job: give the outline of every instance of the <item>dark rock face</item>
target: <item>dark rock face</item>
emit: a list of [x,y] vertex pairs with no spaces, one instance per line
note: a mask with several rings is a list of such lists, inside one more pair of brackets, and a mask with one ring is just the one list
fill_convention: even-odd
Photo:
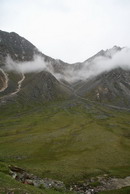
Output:
[[25,38],[21,37],[17,34],[13,32],[9,33],[8,32],[0,31],[0,54],[1,58],[3,57],[7,57],[5,56],[10,55],[13,60],[22,61],[29,61],[33,59],[33,55],[36,54],[40,53],[39,52],[37,48],[27,40]]

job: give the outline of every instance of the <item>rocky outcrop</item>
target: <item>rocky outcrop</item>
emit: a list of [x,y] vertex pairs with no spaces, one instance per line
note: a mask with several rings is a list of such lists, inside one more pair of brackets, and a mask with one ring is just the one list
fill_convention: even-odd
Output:
[[52,188],[58,190],[64,190],[66,189],[64,183],[61,181],[54,180],[47,178],[43,178],[45,179],[39,178],[39,177],[29,173],[25,171],[25,170],[15,166],[9,166],[10,171],[9,172],[12,177],[18,181],[23,182],[21,183],[32,185],[36,187],[38,187],[42,189],[46,188],[47,189]]
[[130,186],[130,176],[123,179],[124,178],[114,178],[110,177],[106,174],[104,174],[104,175],[92,178],[89,179],[81,183],[71,185],[70,187],[70,191],[75,191],[76,193],[83,194],[95,194],[103,191],[114,190],[120,189],[124,187]]
[[66,188],[65,184],[61,181],[59,181],[47,178],[39,178],[39,177],[29,173],[23,169],[16,166],[9,166],[9,172],[12,177],[18,181],[22,182],[23,184],[27,184],[43,189],[48,189],[52,188],[52,189],[65,191],[66,190],[73,191],[80,194],[94,194],[98,193],[102,191],[113,190],[120,189],[124,187],[130,186],[130,176],[123,179],[124,178],[118,178],[110,177],[109,175],[105,174],[101,176],[93,177],[89,179],[84,180],[77,183],[74,183],[69,186],[69,188]]
[[33,59],[33,55],[36,54],[40,53],[39,52],[38,50],[34,45],[24,38],[19,36],[19,35],[14,32],[8,33],[9,32],[0,31],[0,59],[7,56],[8,55],[10,55],[13,60],[22,61],[29,61]]

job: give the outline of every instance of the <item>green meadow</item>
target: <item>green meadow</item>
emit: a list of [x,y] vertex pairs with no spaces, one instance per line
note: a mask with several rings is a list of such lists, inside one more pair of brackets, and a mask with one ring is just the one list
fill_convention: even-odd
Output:
[[5,187],[10,189],[10,185],[26,189],[29,193],[60,193],[57,191],[42,191],[39,189],[26,185],[26,187],[20,183],[12,180],[8,174],[8,164],[16,165],[27,170],[27,171],[35,174],[41,177],[46,177],[64,181],[66,185],[94,176],[100,175],[106,173],[111,176],[122,177],[130,176],[130,111],[118,110],[99,105],[88,104],[84,101],[78,100],[59,101],[46,104],[33,105],[11,104],[8,106],[5,105],[0,107],[0,185],[1,191],[7,183],[9,185]]

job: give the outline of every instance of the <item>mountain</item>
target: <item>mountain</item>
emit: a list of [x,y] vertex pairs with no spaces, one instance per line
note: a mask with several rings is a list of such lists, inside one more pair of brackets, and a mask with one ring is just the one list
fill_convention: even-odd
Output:
[[66,87],[55,78],[51,73],[44,71],[32,73],[26,73],[24,74],[19,72],[19,73],[15,71],[8,71],[5,69],[6,61],[6,57],[9,56],[15,61],[17,66],[17,63],[22,62],[33,61],[35,55],[42,57],[44,57],[44,61],[47,61],[55,66],[56,60],[53,59],[45,55],[39,51],[38,50],[34,45],[24,38],[13,32],[9,33],[8,32],[0,31],[0,86],[0,99],[4,102],[8,100],[13,98],[18,100],[21,99],[26,102],[28,100],[27,99],[32,101],[43,101],[43,102],[51,100],[63,99],[67,98],[72,95],[72,94],[71,90]]
[[[112,105],[115,105],[121,107],[130,107],[130,71],[128,68],[124,69],[120,67],[117,67],[112,69],[104,71],[81,82],[80,80],[79,85],[75,86],[76,92],[76,94],[82,97],[91,101]],[[124,48],[122,48],[115,46],[114,47],[106,51],[102,50],[98,53],[83,63],[88,63],[87,69],[89,73],[89,70],[90,72],[92,68],[98,71],[95,66],[95,63],[92,62],[98,57],[102,57],[106,59],[111,58],[116,54],[122,50]],[[109,64],[110,63],[106,64],[109,65]]]
[[127,71],[120,68],[105,73],[103,73],[85,82],[78,88],[77,87],[76,93],[81,96],[92,101],[114,105],[121,107],[130,107],[130,71]]
[[111,58],[113,55],[122,50],[122,48],[118,46],[114,45],[116,46],[114,46],[111,48],[106,50],[102,50],[100,51],[96,54],[85,61],[84,60],[84,64],[85,62],[89,62],[93,61],[96,57],[102,57]]
[[[129,193],[130,179],[130,119],[130,70],[117,67],[111,68],[111,59],[120,53],[124,49],[116,46],[106,51],[102,50],[95,55],[81,63],[69,64],[62,61],[54,59],[42,53],[31,43],[17,34],[0,31],[0,146],[0,193],[51,193],[55,194],[72,193],[98,193],[101,191],[117,189],[125,186],[125,188],[118,191],[112,191],[112,193]],[[22,67],[27,68],[35,65],[36,71],[23,71]],[[39,62],[35,59],[36,55],[45,68],[37,69]],[[61,188],[60,185],[66,185],[66,189]],[[100,65],[102,68],[100,72]]]
[[25,75],[25,79],[22,85],[22,88],[19,93],[19,99],[26,99],[26,102],[35,101],[43,101],[43,102],[56,100],[57,99],[64,99],[68,98],[71,94],[71,90],[69,89],[61,83],[50,73],[45,71],[42,71],[38,73],[29,73]]
[[33,56],[34,54],[38,54],[39,52],[37,48],[27,40],[25,38],[21,37],[17,34],[15,32],[7,33],[9,32],[0,31],[0,58],[1,60],[7,56],[8,55],[10,55],[13,60],[22,61],[29,61],[33,59]]
[[[13,32],[9,33],[8,32],[0,31],[0,99],[4,102],[8,100],[13,99],[22,101],[26,102],[30,102],[34,101],[41,102],[51,101],[59,99],[66,99],[71,97],[76,98],[83,98],[92,102],[102,103],[110,105],[115,105],[121,107],[130,107],[130,89],[129,85],[130,81],[130,70],[125,70],[120,67],[106,70],[100,72],[97,61],[98,59],[109,60],[113,58],[116,54],[123,50],[123,48],[116,46],[110,49],[100,51],[96,54],[83,62],[73,63],[75,64],[69,64],[60,60],[52,58],[40,52],[34,45],[24,38]],[[15,66],[20,62],[34,61],[34,57],[37,56],[41,57],[47,65],[47,69],[34,72],[22,73],[14,71],[8,71],[5,69],[7,56],[9,56],[16,62]],[[36,66],[38,65],[36,61]],[[109,66],[109,63],[106,65]]]

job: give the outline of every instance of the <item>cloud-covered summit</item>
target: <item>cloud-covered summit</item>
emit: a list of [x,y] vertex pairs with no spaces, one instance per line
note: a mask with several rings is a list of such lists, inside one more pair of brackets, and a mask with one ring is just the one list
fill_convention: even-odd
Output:
[[130,49],[128,48],[122,48],[114,46],[112,49],[109,49],[105,51],[99,52],[98,54],[82,63],[70,64],[66,65],[62,71],[56,71],[51,63],[52,62],[45,62],[44,58],[43,56],[35,55],[33,61],[25,62],[14,62],[9,55],[6,59],[6,65],[5,67],[7,71],[13,71],[23,73],[46,71],[50,72],[51,73],[58,79],[66,80],[66,81],[70,82],[74,82],[80,80],[86,80],[90,78],[98,75],[104,72],[108,72],[116,68],[121,68],[126,70],[130,70]]

